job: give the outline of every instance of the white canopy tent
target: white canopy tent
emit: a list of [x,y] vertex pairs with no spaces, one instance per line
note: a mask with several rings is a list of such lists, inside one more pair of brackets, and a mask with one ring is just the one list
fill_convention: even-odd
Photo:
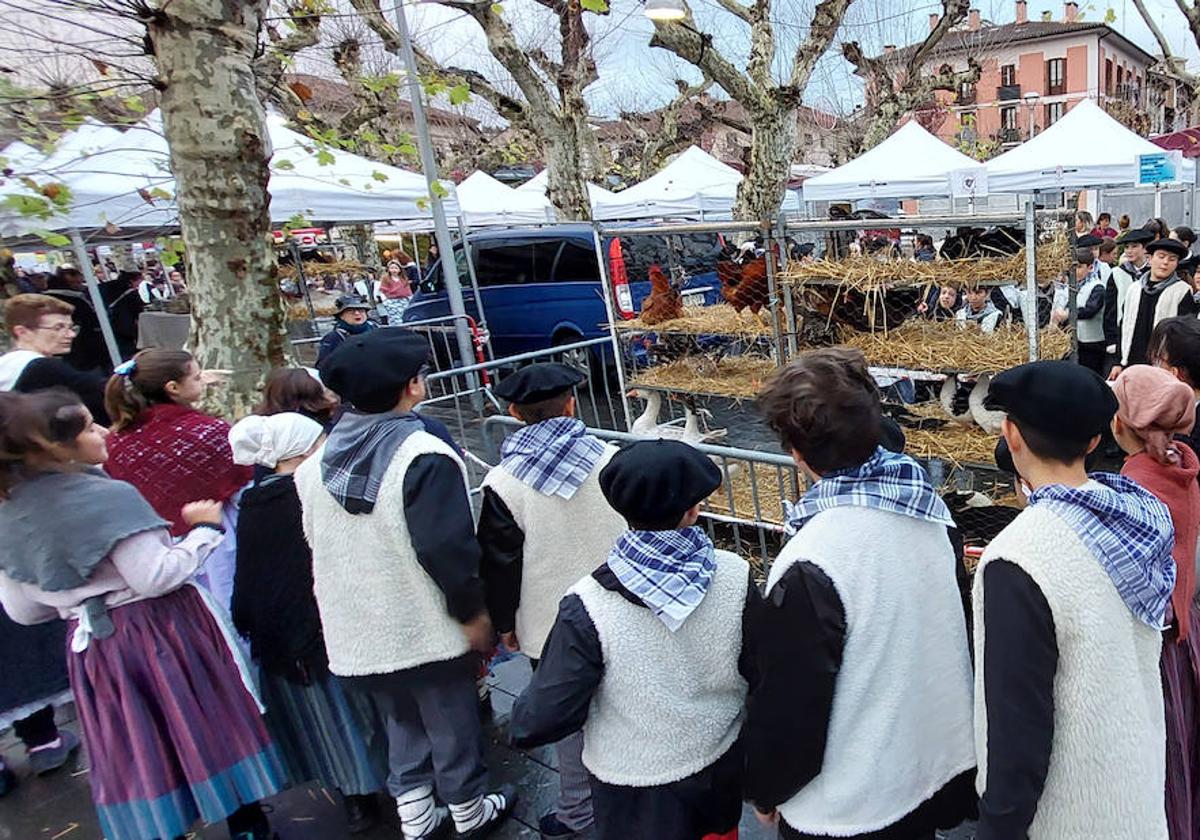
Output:
[[804,201],[845,201],[868,198],[918,198],[928,196],[946,196],[951,194],[951,171],[980,168],[981,164],[950,146],[926,130],[915,121],[910,120],[883,142],[842,166],[804,181],[802,188]]
[[[731,215],[738,187],[744,177],[741,173],[696,146],[691,146],[653,176],[618,193],[613,193],[594,203],[595,218],[605,220],[625,220],[667,217],[711,219],[728,219]],[[788,191],[782,208],[785,213],[798,213],[801,209],[797,195]]]
[[527,190],[515,190],[482,171],[476,171],[459,184],[456,190],[463,220],[467,227],[512,226],[553,222],[555,218],[553,208],[542,192]]
[[[1079,189],[1107,186],[1132,186],[1137,184],[1136,156],[1144,154],[1162,153],[1163,149],[1125,127],[1090,99],[1083,99],[1060,119],[1040,134],[986,163],[989,192],[1033,192],[1039,190]],[[1184,183],[1195,183],[1195,160],[1184,158],[1182,174]]]
[[[528,181],[516,188],[516,192],[527,193],[534,193],[540,195],[549,202],[547,195],[549,178],[548,170],[544,169]],[[598,185],[589,183],[587,185],[589,200],[594,208],[597,202],[608,199],[616,194]]]
[[[18,235],[35,230],[95,230],[108,226],[144,228],[177,228],[174,180],[169,168],[169,148],[161,132],[161,119],[157,112],[124,133],[99,126],[115,135],[108,143],[81,156],[80,150],[95,142],[96,130],[88,126],[88,136],[69,135],[45,161],[29,169],[36,181],[60,181],[70,190],[71,206],[47,219],[28,219],[5,210],[0,216],[0,235]],[[422,175],[373,161],[343,150],[330,150],[326,156],[315,142],[284,127],[282,118],[273,115],[267,120],[273,149],[269,187],[271,222],[283,223],[300,216],[317,223],[347,223],[391,219],[430,219],[427,185]],[[446,212],[453,217],[459,213],[451,184],[447,183]],[[28,192],[25,186],[11,181],[0,188],[0,194]]]
[[5,166],[16,169],[23,170],[31,168],[44,159],[44,155],[32,146],[21,141],[14,141],[0,150],[0,157],[5,161]]

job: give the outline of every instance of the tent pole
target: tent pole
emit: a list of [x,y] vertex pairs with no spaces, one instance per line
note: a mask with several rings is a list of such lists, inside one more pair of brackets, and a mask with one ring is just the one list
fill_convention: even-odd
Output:
[[[418,68],[410,36],[403,3],[397,3],[394,11],[410,96],[414,125],[422,166],[430,191],[430,201],[443,278],[452,314],[456,316],[455,327],[460,363],[469,368],[475,361],[471,339],[467,325],[465,307],[444,206],[440,194],[442,188],[438,180],[438,169],[424,106]],[[472,373],[468,375],[468,385],[473,392],[477,388],[478,377]],[[482,408],[482,402],[476,393],[477,408]]]
[[1026,201],[1025,208],[1026,285],[1026,303],[1023,314],[1027,331],[1030,361],[1035,361],[1039,359],[1037,310],[1036,232],[1034,202],[1035,193]]
[[91,301],[96,313],[108,353],[114,367],[122,363],[122,358],[116,342],[110,319],[109,311],[102,297],[97,280],[87,253],[85,244],[78,229],[72,228],[69,233],[73,251],[80,271],[85,279]]

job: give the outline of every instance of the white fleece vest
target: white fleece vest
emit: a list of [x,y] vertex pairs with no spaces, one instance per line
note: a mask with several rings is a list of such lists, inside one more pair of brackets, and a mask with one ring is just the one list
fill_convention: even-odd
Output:
[[342,677],[389,673],[433,662],[449,660],[466,653],[469,647],[460,625],[448,614],[444,595],[419,564],[409,534],[403,506],[403,480],[412,461],[420,455],[434,453],[450,456],[461,469],[462,461],[448,445],[426,431],[413,432],[398,449],[383,478],[374,512],[355,515],[348,513],[325,488],[320,477],[323,446],[296,471],[295,481],[303,509],[303,530],[313,553],[314,591],[321,616],[331,672]]
[[789,541],[771,568],[767,593],[795,561],[809,561],[823,570],[833,584],[845,610],[846,638],[841,668],[838,674],[821,773],[778,809],[788,825],[803,833],[838,836],[863,834],[889,827],[922,804],[954,777],[974,767],[971,665],[963,609],[955,578],[955,558],[944,526],[885,511],[845,506],[819,513]]
[[[1121,328],[1121,356],[1122,364],[1127,366],[1140,308],[1144,283],[1140,281],[1131,284],[1126,292],[1124,312]],[[1176,316],[1181,302],[1193,292],[1187,282],[1179,281],[1170,285],[1158,294],[1154,314],[1153,327],[1164,319]]]
[[506,505],[525,536],[519,609],[516,614],[516,632],[522,651],[534,658],[540,658],[545,641],[554,622],[559,603],[569,588],[604,562],[617,539],[627,528],[623,518],[610,507],[599,486],[599,473],[617,451],[616,447],[606,445],[605,450],[587,478],[569,499],[543,494],[499,467],[490,471],[482,484],[492,489]]
[[[1096,315],[1088,319],[1077,319],[1076,326],[1078,341],[1082,343],[1099,343],[1104,341],[1103,325],[1105,312],[1103,306]],[[1097,277],[1084,284],[1077,292],[1077,301],[1086,302],[1097,287],[1103,289],[1106,285],[1106,279]]]
[[740,732],[747,686],[737,668],[742,646],[742,619],[749,581],[749,565],[740,557],[718,549],[716,571],[705,598],[674,634],[646,608],[629,603],[621,594],[604,589],[589,574],[569,591],[579,596],[597,630],[603,654],[604,675],[592,700],[584,729],[583,764],[604,783],[647,788],[679,781],[708,767],[728,751]]
[[1126,263],[1122,263],[1114,268],[1111,276],[1117,291],[1117,324],[1122,325],[1126,302],[1126,296],[1130,287],[1141,273],[1141,269],[1130,270],[1131,266]]
[[11,391],[29,364],[38,359],[45,358],[43,354],[27,350],[12,350],[0,356],[0,391]]
[[[1044,505],[1027,509],[990,543],[979,565],[973,587],[976,663],[983,663],[986,644],[984,570],[993,559],[1002,558],[1021,567],[1039,587],[1052,613],[1059,660],[1054,682],[1054,729],[1048,776],[1028,835],[1031,840],[1159,840],[1168,836],[1165,817],[1165,724],[1160,670],[1161,634],[1140,622],[1124,604],[1107,573],[1071,528]],[[979,793],[987,786],[988,732],[984,668],[976,670],[976,741]]]

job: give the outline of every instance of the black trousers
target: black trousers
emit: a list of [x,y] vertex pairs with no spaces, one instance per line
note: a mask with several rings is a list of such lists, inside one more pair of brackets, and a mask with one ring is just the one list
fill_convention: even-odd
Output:
[[1086,343],[1081,341],[1078,345],[1078,360],[1081,365],[1090,369],[1102,376],[1107,375],[1106,362],[1105,341]]
[[23,719],[15,721],[13,725],[14,732],[25,745],[28,750],[54,741],[58,738],[58,732],[54,718],[54,710],[52,706],[47,706]]

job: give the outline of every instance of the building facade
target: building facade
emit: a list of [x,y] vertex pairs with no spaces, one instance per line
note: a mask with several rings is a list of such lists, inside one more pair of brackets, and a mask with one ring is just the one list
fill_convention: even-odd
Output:
[[[933,125],[935,132],[947,142],[984,157],[1003,151],[1052,125],[1083,98],[1093,99],[1130,127],[1146,135],[1170,132],[1191,124],[1195,107],[1194,91],[1171,74],[1159,58],[1147,52],[1104,23],[1081,20],[1077,2],[1065,2],[1059,21],[1046,12],[1036,21],[1029,18],[1026,0],[1015,0],[1015,21],[999,25],[983,20],[978,10],[970,10],[966,23],[945,35],[923,70],[932,73],[946,65],[963,72],[973,60],[982,70],[977,84],[963,84],[957,92],[936,91],[937,104],[945,113]],[[915,47],[885,50],[885,59],[903,61]],[[937,15],[929,16],[931,29],[938,21]]]

